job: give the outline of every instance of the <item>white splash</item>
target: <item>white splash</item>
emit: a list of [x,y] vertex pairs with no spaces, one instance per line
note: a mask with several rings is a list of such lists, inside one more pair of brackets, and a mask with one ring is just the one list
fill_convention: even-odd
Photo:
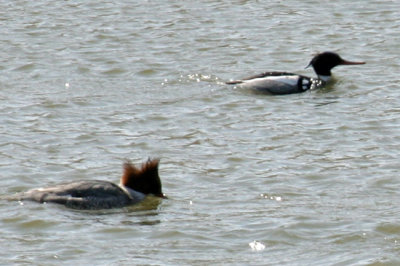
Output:
[[259,195],[262,196],[260,197],[267,199],[274,200],[278,202],[282,201],[283,200],[281,196],[270,196],[266,194],[263,193]]
[[253,240],[255,241],[250,242],[249,244],[250,248],[254,251],[260,251],[265,249],[265,245],[260,242]]

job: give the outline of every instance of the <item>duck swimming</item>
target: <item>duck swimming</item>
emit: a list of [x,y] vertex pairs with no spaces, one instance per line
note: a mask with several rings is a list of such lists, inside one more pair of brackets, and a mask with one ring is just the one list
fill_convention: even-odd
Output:
[[141,202],[149,194],[162,198],[166,198],[162,191],[162,187],[160,178],[158,174],[159,159],[150,159],[139,167],[134,166],[127,161],[124,165],[124,169],[123,174],[118,185],[111,182],[98,180],[88,180],[64,183],[50,187],[34,189],[21,193],[16,196],[17,200],[30,200],[42,203],[55,203],[64,205],[67,207],[77,209],[106,209],[122,207]]
[[365,62],[358,62],[343,60],[337,53],[331,52],[323,52],[314,56],[306,68],[312,66],[318,78],[313,78],[293,73],[283,72],[267,72],[239,80],[225,82],[229,85],[237,85],[243,88],[256,90],[260,92],[279,95],[286,94],[300,93],[310,89],[322,87],[331,80],[331,69],[339,65],[356,65],[365,64]]

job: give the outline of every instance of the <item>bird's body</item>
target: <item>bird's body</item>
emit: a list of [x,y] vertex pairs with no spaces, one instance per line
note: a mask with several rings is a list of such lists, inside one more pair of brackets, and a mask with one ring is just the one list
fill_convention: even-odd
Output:
[[263,92],[273,94],[283,94],[300,93],[310,89],[314,85],[321,81],[315,79],[293,73],[281,72],[266,72],[261,74],[240,80],[227,82],[226,84],[233,85],[238,85],[243,88],[251,89],[255,90],[259,92]]
[[24,193],[20,200],[31,200],[42,203],[55,203],[62,204],[68,207],[78,209],[100,209],[117,208],[137,203],[145,198],[145,194],[135,191],[137,193],[130,194],[127,189],[111,182],[100,180],[85,180],[81,181],[73,182],[59,184],[55,186],[30,190]]
[[64,183],[49,187],[33,189],[22,193],[17,194],[14,198],[18,200],[29,200],[41,203],[55,203],[64,205],[67,207],[78,209],[105,209],[122,207],[137,203],[143,200],[149,194],[160,197],[165,197],[162,192],[160,179],[158,175],[158,166],[159,160],[150,160],[143,164],[141,168],[137,168],[129,163],[124,163],[124,170],[120,184],[115,184],[111,182],[99,180],[87,180]]
[[364,62],[353,62],[342,59],[338,54],[331,52],[325,52],[315,56],[311,61],[308,66],[312,66],[318,76],[317,78],[313,78],[293,73],[283,72],[267,72],[239,80],[225,82],[229,85],[235,85],[260,92],[272,94],[288,94],[299,93],[324,86],[331,78],[331,69],[338,65],[349,65],[364,64]]

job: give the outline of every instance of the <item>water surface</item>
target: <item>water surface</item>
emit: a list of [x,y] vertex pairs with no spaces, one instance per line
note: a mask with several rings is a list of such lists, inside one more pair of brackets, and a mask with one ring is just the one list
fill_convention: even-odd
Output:
[[[209,1],[196,2],[158,1],[102,1],[14,1],[0,3],[0,184],[2,196],[49,184],[80,179],[102,179],[118,182],[125,158],[140,163],[150,157],[161,157],[160,173],[168,199],[161,202],[148,201],[140,205],[122,209],[94,212],[72,211],[56,205],[0,201],[0,261],[4,264],[82,265],[86,264],[109,265],[398,265],[400,246],[398,154],[400,144],[399,65],[398,46],[400,42],[399,5],[397,1],[339,1],[324,3],[317,1]],[[268,71],[291,71],[314,76],[311,69],[304,69],[314,54],[326,50],[336,51],[348,60],[367,61],[363,66],[343,66],[334,69],[335,82],[325,89],[293,95],[277,96],[260,95],[224,85],[223,81]]]

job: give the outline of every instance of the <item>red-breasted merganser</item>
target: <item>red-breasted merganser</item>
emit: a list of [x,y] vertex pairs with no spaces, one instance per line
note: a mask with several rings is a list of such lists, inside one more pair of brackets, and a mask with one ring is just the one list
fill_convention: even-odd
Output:
[[105,209],[122,207],[137,203],[143,200],[149,194],[163,198],[166,198],[162,191],[161,181],[158,172],[159,159],[150,159],[138,168],[127,162],[124,165],[124,170],[119,185],[106,181],[97,180],[85,181],[80,181],[65,183],[50,187],[34,189],[18,194],[16,200],[30,200],[42,203],[48,202],[62,204],[68,207],[78,209]]
[[322,52],[324,53],[317,54],[306,67],[312,66],[315,72],[318,76],[318,78],[312,78],[294,73],[280,72],[267,72],[240,80],[237,80],[226,82],[226,84],[233,85],[237,85],[243,88],[252,89],[261,92],[272,94],[285,94],[300,93],[312,89],[324,86],[331,78],[331,69],[339,65],[354,65],[365,64],[365,62],[355,62],[342,59],[337,53],[331,52]]

